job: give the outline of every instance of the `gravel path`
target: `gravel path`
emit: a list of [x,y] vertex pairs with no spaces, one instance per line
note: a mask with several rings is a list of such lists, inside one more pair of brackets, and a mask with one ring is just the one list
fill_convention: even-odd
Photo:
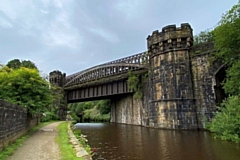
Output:
[[53,123],[48,125],[40,129],[35,133],[28,138],[22,145],[22,146],[18,148],[15,152],[8,160],[61,160],[60,153],[58,146],[55,142],[55,140],[54,140],[58,133],[56,128],[61,122],[55,122]]

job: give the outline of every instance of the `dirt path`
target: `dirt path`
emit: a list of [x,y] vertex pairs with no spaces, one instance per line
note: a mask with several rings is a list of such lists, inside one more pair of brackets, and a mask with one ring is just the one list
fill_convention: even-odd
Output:
[[28,138],[22,145],[22,146],[18,148],[15,152],[8,160],[60,160],[60,152],[58,146],[55,142],[55,140],[54,140],[58,133],[56,128],[61,122],[55,122],[53,123],[48,125],[40,129],[35,133]]

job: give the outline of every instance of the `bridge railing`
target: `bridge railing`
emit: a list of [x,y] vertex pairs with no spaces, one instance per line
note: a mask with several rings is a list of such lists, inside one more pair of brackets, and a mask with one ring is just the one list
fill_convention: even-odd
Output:
[[82,83],[91,80],[96,80],[94,79],[105,77],[110,75],[117,74],[131,70],[135,70],[141,68],[146,68],[146,66],[149,62],[149,56],[147,52],[144,52],[137,54],[126,57],[116,60],[102,64],[98,65],[82,71],[76,73],[68,76],[66,77],[65,86],[67,86],[78,83]]

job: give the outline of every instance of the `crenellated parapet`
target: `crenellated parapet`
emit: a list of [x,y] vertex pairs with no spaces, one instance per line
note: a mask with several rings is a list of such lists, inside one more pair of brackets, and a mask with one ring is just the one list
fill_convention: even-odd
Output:
[[65,83],[66,75],[66,74],[61,72],[61,71],[56,70],[51,72],[50,72],[49,76],[49,80],[51,84],[56,86],[63,87],[64,83]]
[[189,48],[192,46],[193,42],[193,37],[192,30],[191,26],[187,23],[185,23],[181,24],[181,27],[177,28],[176,25],[169,25],[165,27],[162,28],[162,32],[160,32],[157,30],[152,32],[152,35],[149,35],[147,38],[147,42],[148,50],[149,50],[153,51],[149,54],[154,54],[164,52],[173,49]]

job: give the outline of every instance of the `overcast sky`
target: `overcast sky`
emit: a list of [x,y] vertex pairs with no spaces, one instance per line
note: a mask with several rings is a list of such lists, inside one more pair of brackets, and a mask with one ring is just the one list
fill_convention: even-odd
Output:
[[60,70],[68,75],[96,65],[145,51],[147,50],[146,39],[154,30],[159,30],[166,25],[175,24],[179,27],[181,23],[189,23],[192,27],[195,34],[214,27],[221,18],[221,15],[231,8],[239,0],[0,0],[0,64],[5,64],[10,60],[16,59],[25,60],[30,60],[35,63],[39,70],[47,74],[54,70]]

